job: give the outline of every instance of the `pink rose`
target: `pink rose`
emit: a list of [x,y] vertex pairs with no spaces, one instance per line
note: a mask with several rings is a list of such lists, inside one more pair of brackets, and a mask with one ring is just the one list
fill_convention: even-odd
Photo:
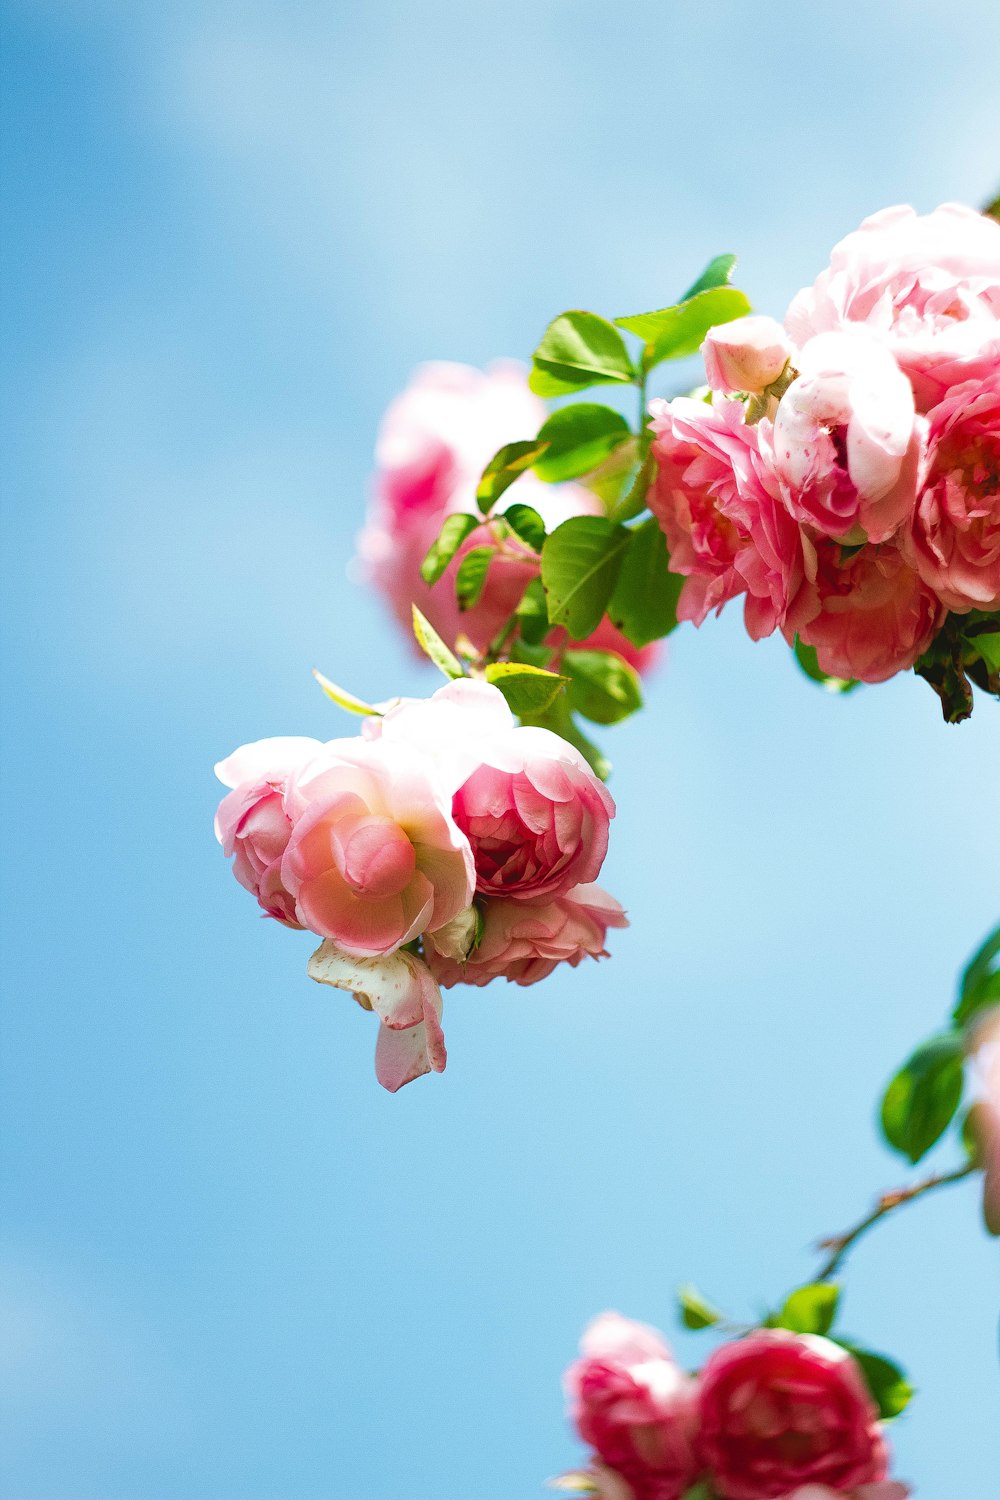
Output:
[[310,960],[307,972],[313,980],[351,993],[363,1009],[376,1012],[381,1023],[376,1046],[376,1077],[390,1093],[430,1071],[443,1071],[447,1060],[441,1024],[442,1002],[439,988],[425,965],[415,954],[402,951],[376,958],[356,958],[347,954],[325,940]]
[[746,424],[742,403],[718,397],[712,405],[686,398],[649,403],[657,471],[648,501],[667,538],[672,571],[687,576],[678,603],[678,617],[701,624],[711,610],[720,610],[729,599],[746,592],[745,615],[747,628],[754,640],[771,633],[783,620],[802,577],[802,551],[799,527],[782,505],[766,421],[754,426]]
[[924,483],[903,546],[909,560],[947,608],[962,613],[974,608],[990,611],[1000,608],[1000,368],[983,381],[953,387],[929,416],[930,434]]
[[978,1096],[970,1112],[970,1122],[984,1171],[983,1217],[988,1233],[1000,1236],[1000,1004],[991,1008],[978,1017],[972,1031],[973,1074]]
[[834,248],[829,268],[793,299],[784,323],[793,341],[801,346],[816,333],[861,323],[883,340],[912,383],[919,410],[930,409],[950,385],[987,376],[1000,359],[1000,224],[960,204],[945,204],[924,217],[907,206],[892,207],[872,216]]
[[894,546],[865,546],[844,561],[838,544],[820,538],[807,565],[808,577],[786,622],[785,635],[791,645],[797,630],[803,642],[816,648],[819,668],[833,677],[879,683],[912,666],[930,644],[945,615],[936,598]]
[[886,540],[910,514],[915,500],[922,449],[922,431],[917,419],[910,384],[886,349],[860,331],[817,335],[804,346],[796,360],[799,376],[782,396],[774,418],[773,441],[774,460],[783,499],[792,516],[826,536],[845,537],[859,526],[862,534],[850,540]]
[[832,1489],[823,1484],[809,1484],[798,1489],[783,1500],[908,1500],[910,1492],[906,1486],[896,1481],[887,1480],[872,1484],[864,1484],[845,1491],[841,1489]]
[[532,900],[489,898],[483,906],[483,929],[479,943],[463,962],[436,950],[434,933],[430,933],[425,956],[437,980],[448,988],[460,983],[482,986],[499,977],[523,986],[545,979],[561,961],[575,967],[586,957],[606,957],[605,941],[608,928],[628,926],[624,912],[616,900],[596,885],[584,885],[558,897]]
[[698,1475],[693,1445],[695,1383],[678,1368],[662,1338],[653,1330],[610,1311],[597,1319],[587,1329],[581,1342],[581,1358],[568,1370],[565,1379],[571,1417],[582,1439],[591,1445],[617,1476],[627,1481],[635,1500],[679,1500]]
[[749,315],[710,329],[702,345],[707,384],[714,390],[730,393],[761,393],[778,379],[794,351],[791,342],[781,324],[767,316]]
[[282,880],[295,899],[298,920],[354,957],[387,955],[421,934],[426,928],[446,923],[471,901],[474,873],[470,848],[451,817],[449,800],[429,759],[410,746],[387,742],[384,736],[375,740],[359,738],[334,741],[297,773],[285,796],[293,816],[293,827],[282,863]]
[[775,1500],[811,1483],[828,1486],[838,1492],[885,1478],[887,1455],[875,1408],[856,1362],[847,1352],[827,1339],[777,1330],[759,1330],[717,1349],[704,1365],[699,1382],[699,1451],[718,1491],[727,1500]]
[[281,863],[291,831],[291,821],[285,809],[285,789],[291,774],[323,749],[319,741],[304,737],[274,737],[245,745],[215,766],[216,776],[231,790],[218,807],[214,830],[227,858],[235,855],[233,871],[240,884],[254,895],[266,914],[296,929],[302,925],[296,918],[293,899],[281,880]]

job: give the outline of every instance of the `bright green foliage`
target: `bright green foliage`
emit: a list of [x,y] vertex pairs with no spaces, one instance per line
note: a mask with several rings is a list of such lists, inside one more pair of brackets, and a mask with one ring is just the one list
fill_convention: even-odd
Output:
[[1000,674],[1000,631],[995,632],[983,632],[975,635],[972,639],[979,654],[987,666],[991,674]]
[[566,685],[568,678],[531,665],[515,663],[497,663],[486,666],[485,673],[487,680],[501,691],[513,713],[519,716],[530,716],[545,713]]
[[563,407],[553,413],[539,430],[538,439],[548,444],[547,450],[534,465],[535,473],[542,479],[549,482],[569,480],[587,473],[596,467],[621,443],[630,437],[631,432],[625,417],[603,404],[578,403]]
[[569,650],[563,654],[563,665],[570,678],[569,701],[572,708],[593,722],[606,725],[615,723],[627,717],[642,707],[641,685],[636,671],[616,653],[597,650]]
[[699,1330],[713,1326],[722,1320],[722,1315],[712,1304],[707,1301],[693,1284],[688,1283],[678,1289],[677,1298],[681,1320],[686,1329]]
[[609,322],[590,312],[574,310],[562,314],[550,323],[534,354],[529,386],[536,395],[547,397],[569,394],[595,384],[608,383],[631,383],[635,374],[626,346],[620,335]]
[[881,1121],[884,1135],[891,1146],[915,1163],[935,1144],[950,1123],[959,1105],[963,1087],[963,1049],[961,1036],[953,1031],[933,1037],[918,1047],[888,1085],[882,1102]]
[[847,693],[861,685],[857,680],[839,678],[825,673],[818,665],[817,653],[815,648],[802,642],[796,634],[793,650],[794,656],[801,669],[810,679],[824,687],[827,691],[838,694]]
[[515,503],[504,512],[503,519],[522,542],[536,552],[540,552],[546,536],[544,523],[537,510],[527,504]]
[[560,525],[545,541],[541,559],[541,576],[548,603],[548,615],[552,623],[564,626],[573,639],[581,640],[593,633],[602,619],[615,586],[630,538],[627,529],[601,517],[584,516],[570,519]]
[[774,1326],[805,1334],[827,1334],[833,1323],[838,1305],[840,1293],[839,1287],[835,1283],[823,1282],[805,1285],[793,1291],[785,1301],[781,1310],[774,1321]]
[[415,637],[422,650],[447,678],[456,679],[465,675],[461,664],[445,644],[426,618],[414,604],[412,610],[413,628]]
[[464,611],[473,608],[478,602],[483,590],[491,561],[495,553],[496,548],[490,545],[472,548],[461,561],[455,578],[455,592],[460,609]]
[[704,291],[728,285],[731,281],[737,258],[735,254],[728,253],[713,257],[699,277],[685,293],[680,300],[685,303]]
[[865,1349],[843,1339],[835,1339],[837,1343],[851,1353],[859,1365],[882,1420],[889,1420],[899,1415],[908,1405],[914,1394],[914,1389],[906,1379],[900,1367],[884,1356]]
[[1000,1003],[1000,926],[998,926],[985,941],[967,966],[962,977],[958,1001],[953,1014],[955,1025],[964,1026],[981,1010],[991,1005]]
[[650,517],[631,530],[629,544],[607,609],[610,619],[634,645],[641,647],[669,634],[677,625],[677,605],[684,578],[670,571],[666,540],[655,517]]
[[648,370],[665,360],[681,358],[698,352],[709,329],[748,314],[751,310],[749,301],[744,294],[735,288],[723,285],[697,292],[691,299],[657,311],[615,319],[616,325],[639,336],[644,342],[643,365]]
[[439,536],[428,551],[421,565],[421,575],[426,585],[431,586],[442,576],[453,557],[470,533],[482,524],[482,520],[471,515],[459,513],[450,515],[444,520]]
[[327,697],[340,707],[350,713],[361,716],[381,716],[381,711],[356,697],[327,678],[315,668],[312,674]]
[[545,445],[535,439],[507,444],[496,453],[484,470],[475,495],[482,514],[487,515],[500,497],[521,475],[528,470],[545,451]]
[[550,628],[545,592],[540,578],[534,578],[529,583],[518,606],[516,614],[522,642],[530,646],[540,645]]

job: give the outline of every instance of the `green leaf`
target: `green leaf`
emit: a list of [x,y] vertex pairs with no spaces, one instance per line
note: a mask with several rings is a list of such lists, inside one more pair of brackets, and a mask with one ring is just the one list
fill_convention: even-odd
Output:
[[536,395],[547,397],[563,395],[600,383],[631,382],[635,373],[625,344],[613,326],[604,319],[590,312],[575,310],[562,314],[550,323],[534,354],[529,386]]
[[988,937],[966,967],[961,980],[959,998],[953,1014],[955,1025],[965,1026],[974,1015],[987,1006],[1000,1002],[1000,925]]
[[495,547],[488,545],[473,548],[463,557],[455,577],[455,594],[461,611],[466,611],[472,608],[479,602],[486,580],[490,564],[495,553]]
[[540,578],[536,577],[529,582],[516,611],[522,642],[530,646],[540,646],[550,628],[545,592]]
[[721,254],[710,261],[700,276],[683,295],[680,302],[686,302],[703,292],[727,285],[731,282],[732,274],[738,258],[733,254]]
[[843,1339],[835,1339],[836,1343],[849,1352],[857,1361],[882,1420],[889,1420],[899,1415],[908,1405],[914,1394],[914,1389],[906,1379],[900,1367],[884,1356],[865,1349]]
[[722,1314],[704,1298],[693,1284],[687,1283],[678,1289],[677,1298],[682,1323],[687,1329],[700,1330],[714,1325],[722,1320]]
[[512,712],[518,717],[544,714],[569,681],[567,677],[525,664],[511,663],[496,663],[486,666],[486,678],[502,692]]
[[353,714],[361,716],[374,716],[381,717],[381,711],[338,686],[315,668],[312,674],[326,695],[341,708]]
[[504,513],[503,518],[520,540],[536,552],[540,552],[546,536],[544,523],[537,510],[526,504],[514,503]]
[[942,1135],[958,1108],[963,1088],[963,1050],[961,1034],[946,1031],[919,1046],[887,1086],[881,1108],[882,1129],[889,1144],[915,1164]]
[[547,537],[541,554],[541,576],[546,595],[550,622],[565,626],[572,639],[582,640],[597,628],[613,591],[630,538],[627,529],[601,517],[585,516],[568,519]]
[[793,652],[795,659],[805,675],[831,693],[844,694],[852,691],[861,684],[857,679],[843,679],[827,674],[819,667],[816,649],[802,642],[797,634],[794,641]]
[[427,585],[432,586],[442,576],[451,560],[469,534],[482,524],[482,519],[470,515],[458,513],[450,515],[444,520],[438,537],[426,554],[420,568],[421,576]]
[[447,678],[456,679],[464,675],[461,664],[445,644],[426,618],[414,604],[412,610],[413,628],[415,637],[422,650]]
[[522,474],[528,470],[545,451],[545,445],[535,439],[507,444],[496,453],[485,468],[476,491],[476,498],[482,513],[486,516],[500,497]]
[[619,722],[643,706],[640,680],[634,669],[614,652],[598,650],[565,650],[562,664],[571,679],[568,694],[571,707],[590,721],[605,725]]
[[634,645],[641,647],[669,634],[677,625],[677,605],[685,578],[670,571],[666,540],[656,518],[650,517],[631,530],[629,545],[607,610],[611,620]]
[[777,1320],[776,1326],[803,1334],[826,1334],[833,1324],[840,1295],[840,1288],[835,1283],[812,1283],[801,1287],[791,1293],[784,1303]]
[[971,639],[976,649],[992,674],[1000,674],[1000,632],[988,632],[974,635]]
[[553,413],[539,430],[538,438],[548,443],[548,450],[534,465],[536,475],[548,483],[573,479],[589,472],[603,462],[617,446],[631,436],[629,424],[621,414],[602,404],[576,403],[562,408]]
[[709,1484],[705,1479],[697,1482],[694,1486],[685,1491],[682,1500],[716,1500],[716,1495]]
[[750,312],[750,303],[743,293],[732,287],[721,286],[699,292],[689,300],[654,312],[616,319],[615,324],[641,337],[645,342],[644,365],[647,370],[667,359],[677,359],[697,352],[710,328],[729,322]]

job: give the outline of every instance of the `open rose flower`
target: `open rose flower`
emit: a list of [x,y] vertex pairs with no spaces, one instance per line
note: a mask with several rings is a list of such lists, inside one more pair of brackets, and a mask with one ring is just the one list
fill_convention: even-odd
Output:
[[761,393],[778,379],[794,351],[782,324],[767,316],[749,315],[710,329],[702,345],[707,384],[714,390],[729,393]]
[[432,764],[413,746],[360,738],[334,741],[297,773],[286,794],[295,821],[282,862],[282,880],[294,898],[299,921],[356,958],[389,954],[431,927],[447,923],[471,902],[474,874],[470,846],[451,818],[450,799],[442,789]]
[[784,324],[794,342],[801,346],[816,333],[861,324],[883,341],[913,385],[919,410],[925,411],[937,403],[951,384],[987,377],[1000,361],[1000,224],[959,204],[946,204],[922,217],[906,206],[891,207],[872,216],[833,249],[830,265],[811,287],[799,292],[790,305]]
[[616,1479],[625,1481],[634,1500],[679,1500],[696,1478],[699,1467],[694,1453],[695,1383],[679,1369],[658,1332],[610,1311],[597,1319],[587,1329],[581,1342],[581,1358],[567,1371],[565,1382],[573,1421],[582,1439],[593,1447],[612,1472],[601,1494],[613,1493]]
[[781,1330],[759,1330],[712,1352],[701,1373],[699,1385],[699,1452],[717,1490],[727,1500],[780,1500],[807,1485],[825,1485],[838,1492],[884,1480],[888,1458],[875,1408],[856,1361],[842,1348],[825,1338],[794,1334]]
[[285,790],[292,774],[321,751],[320,741],[305,737],[274,737],[245,745],[215,766],[216,776],[232,790],[222,799],[215,820],[215,833],[227,857],[234,857],[233,871],[238,881],[256,897],[265,914],[295,928],[302,926],[295,915],[294,900],[282,882],[281,863],[291,832],[291,821],[285,809]]
[[850,540],[885,541],[908,517],[915,501],[922,450],[922,427],[917,418],[910,384],[885,348],[859,331],[818,335],[804,346],[795,360],[799,374],[780,400],[774,420],[773,443],[775,466],[785,504],[794,518],[827,536],[844,537],[860,526],[861,535]]
[[924,483],[903,544],[908,559],[945,605],[956,612],[1000,610],[1000,359],[997,368],[986,380],[953,387],[929,415],[930,433]]
[[399,952],[376,958],[357,958],[347,954],[326,940],[310,959],[307,971],[312,980],[350,993],[364,1009],[375,1012],[381,1022],[376,1047],[376,1076],[383,1087],[392,1092],[430,1071],[443,1071],[447,1058],[440,1022],[442,1001],[439,988],[423,961],[410,952]]
[[808,578],[786,623],[786,637],[791,645],[796,629],[803,643],[815,647],[820,670],[834,677],[877,683],[911,667],[930,644],[945,615],[936,597],[894,546],[866,546],[845,559],[837,543],[819,539],[811,556]]
[[608,957],[605,945],[608,927],[622,928],[629,924],[619,903],[597,885],[582,885],[561,896],[530,900],[491,898],[484,903],[481,939],[464,960],[456,957],[450,942],[442,953],[437,946],[436,934],[431,933],[426,948],[427,961],[436,978],[447,988],[460,983],[482,986],[499,977],[526,987],[549,976],[560,962],[575,967],[586,957]]

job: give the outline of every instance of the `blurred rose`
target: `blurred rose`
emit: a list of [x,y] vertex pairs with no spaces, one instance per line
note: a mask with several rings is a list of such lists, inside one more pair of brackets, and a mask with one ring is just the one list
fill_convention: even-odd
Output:
[[794,1334],[781,1330],[759,1330],[714,1351],[701,1372],[699,1387],[699,1449],[714,1484],[724,1500],[777,1500],[809,1484],[827,1486],[839,1492],[885,1478],[887,1455],[875,1408],[857,1364],[845,1350],[825,1338]]
[[295,915],[294,900],[281,882],[281,862],[291,831],[291,822],[285,809],[284,795],[289,776],[323,749],[319,741],[304,737],[273,737],[245,745],[215,766],[215,773],[221,782],[232,789],[219,805],[215,820],[215,832],[227,858],[234,855],[233,871],[238,881],[255,896],[266,914],[295,929],[301,926]]
[[534,900],[490,898],[483,905],[484,924],[480,942],[463,964],[436,951],[434,933],[430,933],[425,956],[437,980],[448,988],[460,983],[482,986],[499,977],[524,986],[546,978],[561,961],[575,967],[586,957],[606,957],[605,941],[608,928],[629,925],[620,904],[597,885],[582,885],[562,896]]
[[991,1008],[978,1017],[972,1029],[970,1045],[973,1056],[973,1075],[979,1097],[970,1111],[970,1125],[984,1170],[984,1190],[983,1213],[987,1230],[994,1235],[1000,1235],[1000,1005]]
[[710,329],[702,345],[707,384],[714,390],[730,393],[760,393],[779,378],[793,352],[791,343],[781,324],[767,316],[749,315]]
[[809,1484],[794,1491],[782,1500],[908,1500],[910,1492],[906,1486],[896,1481],[886,1480],[872,1484],[864,1484],[845,1491],[841,1489],[833,1489],[821,1484]]
[[983,381],[953,387],[929,416],[930,433],[925,480],[903,545],[908,559],[945,605],[957,612],[1000,609],[1000,369]]
[[784,321],[793,341],[800,346],[817,333],[861,323],[883,340],[913,385],[919,411],[933,407],[951,384],[987,377],[1000,360],[1000,224],[960,204],[945,204],[926,216],[918,216],[911,207],[897,206],[873,215],[834,248],[830,265],[811,287],[796,294]]

